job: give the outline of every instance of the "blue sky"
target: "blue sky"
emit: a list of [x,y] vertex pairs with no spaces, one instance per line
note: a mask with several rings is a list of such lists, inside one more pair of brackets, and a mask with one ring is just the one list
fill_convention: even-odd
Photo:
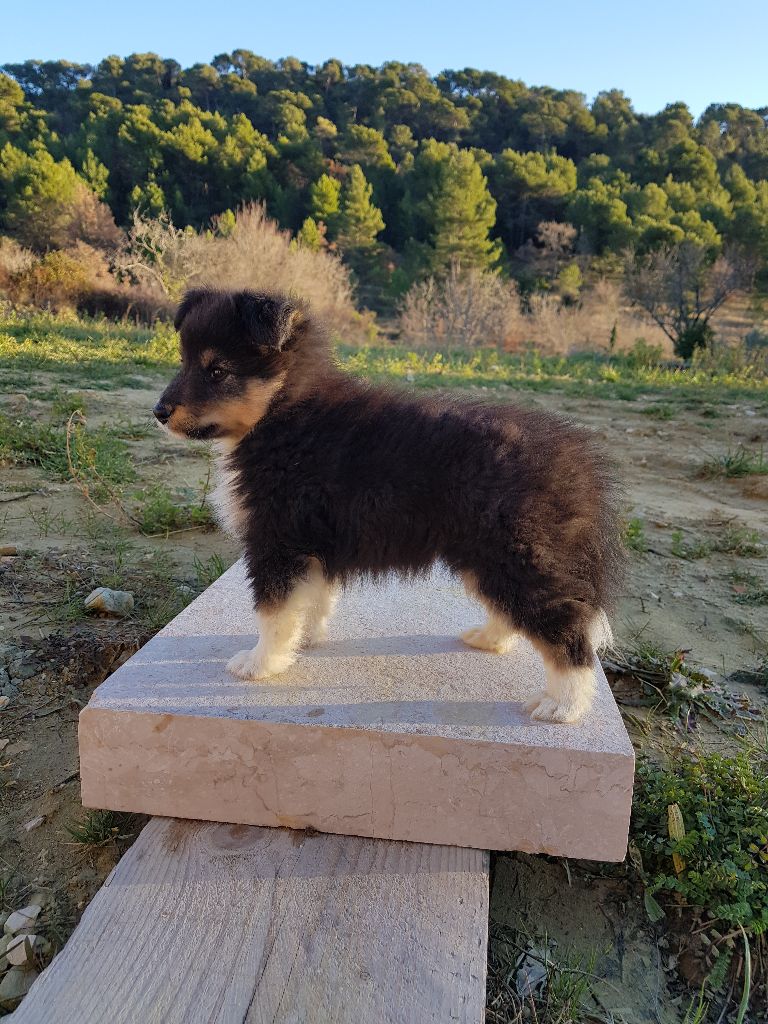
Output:
[[474,67],[491,70],[532,83],[573,88],[592,96],[601,89],[616,87],[626,91],[639,111],[654,112],[673,100],[684,100],[697,115],[712,101],[734,101],[752,107],[768,106],[768,3],[763,0],[730,1],[646,0],[639,5],[601,0],[595,3],[477,0],[471,3],[346,0],[222,1],[134,0],[115,3],[56,0],[3,0],[0,15],[0,64],[32,58],[95,62],[107,55],[152,50],[187,65],[239,47],[273,59],[290,54],[313,64],[334,56],[345,62],[379,64],[390,59],[422,63],[432,74],[444,68]]

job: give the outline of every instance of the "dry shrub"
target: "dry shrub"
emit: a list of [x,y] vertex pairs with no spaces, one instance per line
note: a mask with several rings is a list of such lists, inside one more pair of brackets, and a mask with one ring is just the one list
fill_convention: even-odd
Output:
[[35,259],[25,267],[9,277],[7,288],[8,297],[16,304],[42,306],[56,310],[76,308],[80,297],[88,288],[89,280],[87,271],[74,256],[61,250],[55,250]]
[[23,247],[15,240],[8,237],[0,237],[0,295],[7,298],[12,299],[12,293],[15,279],[29,269],[36,261],[36,257],[32,251]]
[[545,353],[565,353],[580,350],[630,349],[638,337],[642,336],[652,345],[661,347],[663,352],[671,353],[671,345],[661,330],[649,325],[644,317],[625,305],[620,288],[612,281],[602,280],[585,293],[578,304],[564,304],[559,297],[551,293],[534,293],[529,300],[529,311],[525,318],[522,340]]
[[476,269],[463,270],[454,263],[445,277],[440,280],[432,277],[413,286],[405,296],[400,310],[400,329],[404,339],[421,345],[474,347],[480,345],[509,346],[519,331],[522,320],[519,298],[514,282],[505,281],[494,274],[482,272]]
[[70,217],[65,237],[61,240],[66,248],[82,242],[90,246],[112,251],[118,247],[122,240],[122,233],[115,223],[112,213],[108,205],[101,201],[86,185],[79,185],[70,209]]
[[211,230],[199,232],[189,229],[177,229],[168,218],[149,219],[136,212],[125,249],[118,259],[118,267],[123,277],[170,302],[176,302],[186,288],[196,286],[244,288],[289,294],[308,300],[313,310],[336,332],[351,340],[370,330],[370,322],[355,310],[348,271],[337,257],[323,251],[314,251],[297,243],[267,216],[263,206],[254,203],[241,208],[233,218],[231,214],[214,219]]

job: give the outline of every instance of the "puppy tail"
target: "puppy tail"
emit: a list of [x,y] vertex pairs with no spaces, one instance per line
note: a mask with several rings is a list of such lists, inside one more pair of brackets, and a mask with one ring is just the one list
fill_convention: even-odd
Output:
[[614,644],[614,638],[612,630],[605,611],[601,607],[598,611],[590,627],[590,640],[596,653],[600,653],[613,648]]

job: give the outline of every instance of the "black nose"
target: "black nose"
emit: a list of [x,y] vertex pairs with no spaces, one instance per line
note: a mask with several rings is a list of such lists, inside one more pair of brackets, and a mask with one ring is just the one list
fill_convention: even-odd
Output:
[[153,412],[158,421],[163,424],[167,423],[171,416],[175,408],[160,401],[153,407]]

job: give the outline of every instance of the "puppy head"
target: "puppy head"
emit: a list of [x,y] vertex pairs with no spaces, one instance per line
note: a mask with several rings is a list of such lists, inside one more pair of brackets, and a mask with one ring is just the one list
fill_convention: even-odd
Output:
[[284,298],[246,291],[234,292],[195,289],[187,293],[179,306],[174,323],[180,335],[182,369],[164,391],[153,411],[159,422],[174,434],[195,440],[218,439],[231,444],[237,443],[264,415],[269,404],[283,384],[290,353],[297,341],[306,318],[300,306]]

